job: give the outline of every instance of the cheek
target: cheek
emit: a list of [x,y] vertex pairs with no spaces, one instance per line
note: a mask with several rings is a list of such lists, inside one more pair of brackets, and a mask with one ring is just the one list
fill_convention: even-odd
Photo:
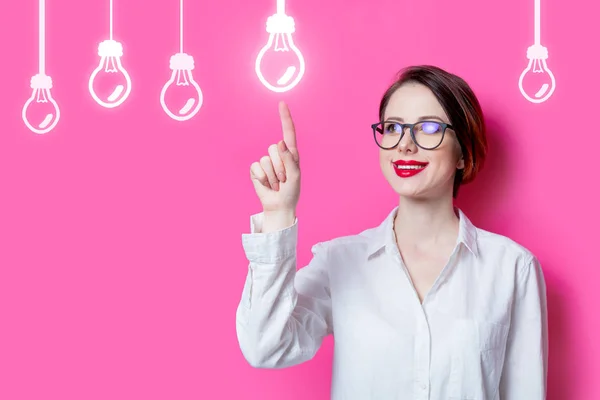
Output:
[[390,155],[384,150],[380,149],[379,152],[379,161],[381,166],[384,167],[387,163],[391,162]]
[[434,168],[429,168],[429,177],[433,179],[440,179],[445,180],[454,175],[456,171],[457,164],[457,160],[453,152],[449,152],[445,154],[439,154],[435,156],[430,158],[430,166]]
[[462,151],[458,142],[455,138],[451,143],[447,143],[447,145],[439,148],[440,151],[434,155],[440,168],[444,170],[449,170],[454,171],[457,167],[462,155]]

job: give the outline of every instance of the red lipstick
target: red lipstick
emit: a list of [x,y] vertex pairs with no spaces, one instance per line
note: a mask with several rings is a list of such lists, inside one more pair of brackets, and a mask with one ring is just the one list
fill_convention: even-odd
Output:
[[399,177],[406,178],[414,176],[425,169],[428,164],[427,162],[420,162],[413,160],[398,160],[393,162],[392,162],[394,170]]

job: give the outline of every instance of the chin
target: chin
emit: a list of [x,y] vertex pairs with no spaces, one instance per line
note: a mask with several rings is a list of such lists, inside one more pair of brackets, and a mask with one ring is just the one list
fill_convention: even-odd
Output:
[[428,185],[426,181],[415,176],[416,177],[405,179],[399,177],[395,175],[389,177],[388,182],[392,188],[400,197],[415,200],[427,200],[439,197],[443,189],[436,185],[432,186]]
[[427,196],[427,193],[422,191],[416,190],[408,190],[405,188],[401,189],[397,189],[395,190],[398,195],[402,198],[405,198],[415,200],[424,200],[430,197],[431,196]]
[[392,177],[397,179],[389,182],[392,188],[400,197],[411,198],[417,199],[426,197],[426,190],[418,185],[416,185],[411,182],[400,181],[400,182],[397,181],[398,177]]
[[437,186],[439,185],[432,186],[416,183],[406,181],[402,182],[392,181],[391,186],[398,195],[402,198],[418,201],[426,201],[438,199],[445,197],[446,192],[452,194],[453,186],[446,188],[446,186]]

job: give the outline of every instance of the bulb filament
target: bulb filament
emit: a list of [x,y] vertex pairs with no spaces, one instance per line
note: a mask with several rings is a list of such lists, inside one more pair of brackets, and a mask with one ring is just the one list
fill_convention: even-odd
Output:
[[189,86],[189,82],[187,78],[187,75],[185,70],[178,70],[177,73],[177,81],[176,85],[179,86]]
[[105,72],[113,73],[118,72],[118,68],[116,64],[116,60],[115,57],[108,57],[107,60],[105,70]]
[[536,73],[543,73],[545,72],[543,66],[542,60],[538,59],[535,59],[533,65],[533,72]]
[[284,33],[277,33],[275,36],[275,46],[274,50],[277,51],[289,51],[289,48],[286,42],[285,38]]
[[45,90],[42,90],[38,89],[37,91],[36,102],[39,103],[44,103],[48,102],[48,99],[47,99]]

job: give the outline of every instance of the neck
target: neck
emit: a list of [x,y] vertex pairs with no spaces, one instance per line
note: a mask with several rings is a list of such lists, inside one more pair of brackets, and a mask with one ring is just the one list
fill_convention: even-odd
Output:
[[415,245],[420,248],[429,248],[442,245],[454,245],[458,235],[459,225],[459,219],[454,210],[454,206],[452,196],[433,199],[424,199],[400,198],[398,209],[394,222],[394,230],[397,242],[404,244]]

